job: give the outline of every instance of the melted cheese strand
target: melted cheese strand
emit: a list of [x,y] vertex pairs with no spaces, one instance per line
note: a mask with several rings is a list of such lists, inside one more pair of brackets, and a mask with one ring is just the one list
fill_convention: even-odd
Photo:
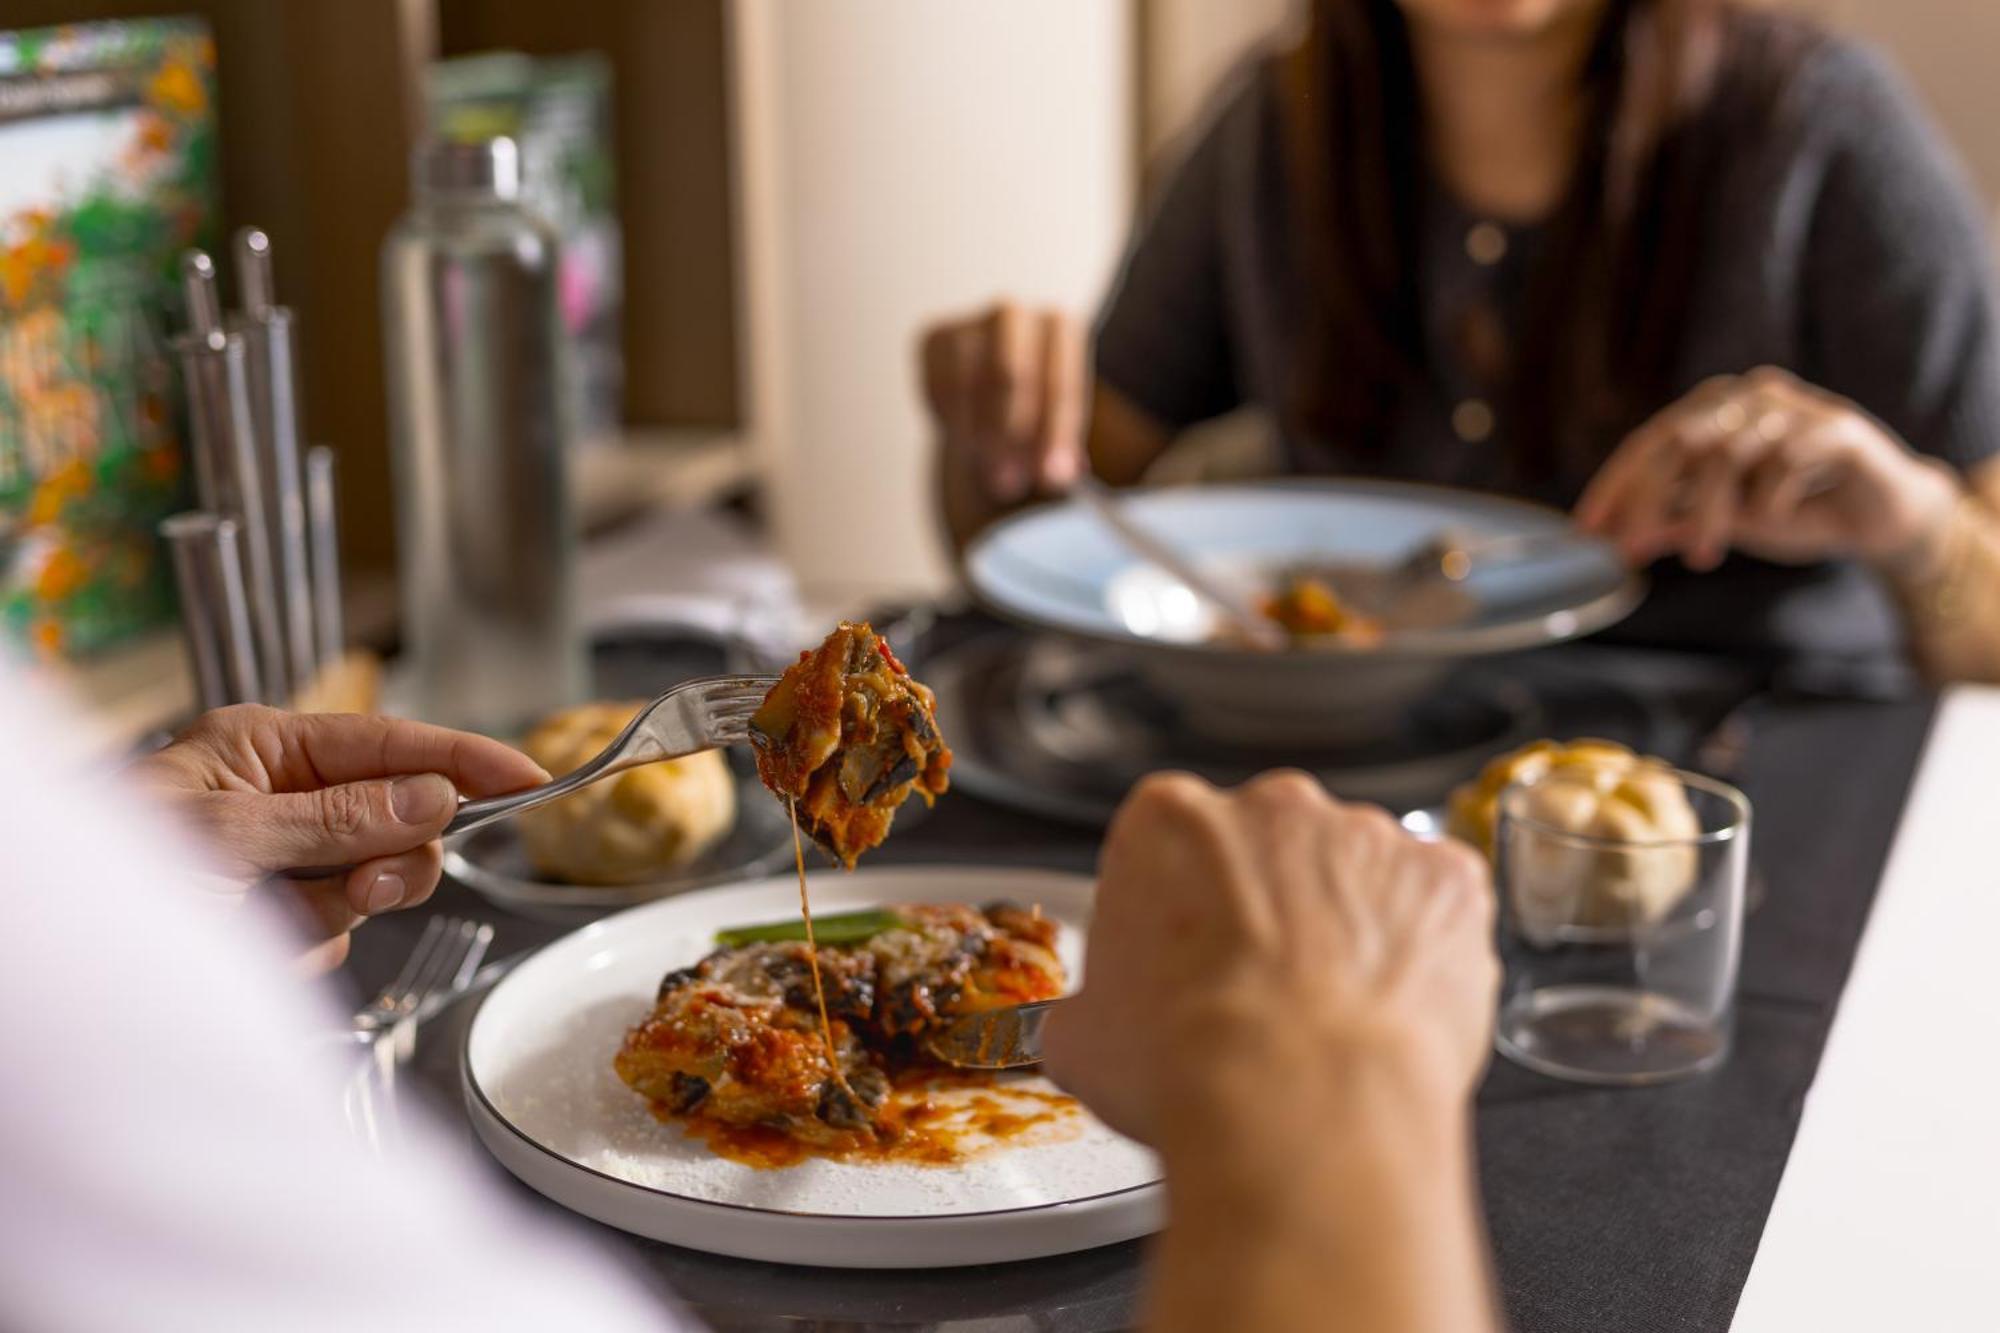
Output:
[[829,1013],[825,1000],[808,892],[801,836],[796,811],[796,797],[788,797],[787,802],[792,828],[801,911],[805,926],[809,962],[825,1054],[835,1083],[852,1096],[853,1092],[839,1066],[832,1037]]

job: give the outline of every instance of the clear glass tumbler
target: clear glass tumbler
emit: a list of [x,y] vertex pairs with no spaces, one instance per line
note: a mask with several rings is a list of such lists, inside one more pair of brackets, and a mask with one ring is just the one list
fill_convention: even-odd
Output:
[[1496,848],[1505,980],[1497,1030],[1499,1052],[1531,1069],[1574,1081],[1616,1085],[1648,1084],[1694,1075],[1723,1063],[1731,1046],[1752,810],[1741,793],[1721,782],[1661,765],[1642,765],[1621,773],[1561,770],[1511,786],[1500,797]]

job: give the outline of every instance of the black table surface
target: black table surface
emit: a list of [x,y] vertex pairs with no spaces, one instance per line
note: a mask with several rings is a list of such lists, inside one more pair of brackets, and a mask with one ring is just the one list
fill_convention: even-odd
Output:
[[[1720,1070],[1683,1083],[1641,1091],[1565,1085],[1496,1060],[1480,1094],[1477,1122],[1482,1184],[1502,1298],[1512,1327],[1527,1333],[1727,1329],[1747,1275],[1930,723],[1930,702],[1768,701],[1758,706],[1739,780],[1755,807],[1752,854],[1768,893],[1746,927],[1734,1055]],[[1098,1333],[1137,1325],[1146,1247],[1136,1242],[1053,1259],[968,1269],[882,1272],[821,1270],[719,1258],[628,1236],[561,1210],[520,1187],[520,1194],[663,1281],[717,1330],[976,1330],[980,1333]],[[1096,836],[955,795],[874,855],[871,864],[970,863],[1090,870]],[[493,921],[496,958],[548,942],[566,928],[512,917],[449,882],[426,907],[374,921],[358,934],[342,979],[361,997],[391,978],[428,916],[441,911]],[[456,1034],[471,1006],[459,1003],[427,1025],[411,1067],[416,1085],[458,1122]]]

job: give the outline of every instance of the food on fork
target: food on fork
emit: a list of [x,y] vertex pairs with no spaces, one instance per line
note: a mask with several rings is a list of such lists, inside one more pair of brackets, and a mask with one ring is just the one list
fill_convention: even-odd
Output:
[[[747,939],[663,978],[652,1015],[629,1032],[613,1063],[620,1079],[649,1100],[660,1118],[682,1124],[727,1156],[759,1165],[788,1165],[808,1155],[939,1164],[961,1159],[974,1132],[989,1141],[1026,1130],[1036,1116],[1013,1111],[970,1126],[938,1112],[926,1078],[945,1074],[923,1055],[919,1038],[957,1016],[1059,996],[1066,985],[1052,923],[1029,909],[1001,902],[982,909],[956,905],[918,905],[853,915],[866,928],[847,931],[829,917],[829,934],[847,942],[820,945],[816,956],[831,1035],[821,1035],[811,950],[792,923],[721,934],[720,939]],[[1036,1093],[1045,1118],[1071,1106],[1056,1094]]]
[[1357,646],[1375,646],[1383,638],[1384,628],[1380,620],[1363,614],[1344,604],[1326,580],[1307,574],[1293,574],[1286,577],[1275,592],[1260,598],[1258,605],[1260,614],[1284,628],[1293,638],[1335,637]]
[[[731,831],[736,817],[736,786],[723,751],[713,750],[629,769],[540,808],[525,811],[517,817],[522,844],[531,863],[545,876],[582,885],[616,885],[641,881],[692,862]],[[589,703],[559,712],[542,721],[526,738],[523,749],[553,775],[561,776],[590,760],[613,741],[644,705],[643,701]]]
[[878,846],[887,835],[896,810],[914,790],[928,803],[947,789],[951,754],[937,730],[932,692],[912,678],[882,638],[865,623],[842,622],[818,648],[805,651],[771,690],[749,725],[760,777],[773,792],[793,803],[801,828],[851,869],[860,853]]
[[1686,841],[1700,835],[1700,823],[1681,781],[1670,766],[1611,741],[1586,739],[1565,743],[1542,739],[1492,761],[1477,779],[1460,787],[1451,797],[1447,830],[1495,858],[1506,853],[1497,847],[1498,804],[1502,793],[1515,782],[1535,782],[1519,814],[1575,841],[1553,837],[1522,840],[1522,862],[1505,867],[1511,906],[1529,939],[1550,940],[1570,928],[1615,929],[1654,924],[1665,918],[1693,887],[1699,856]]

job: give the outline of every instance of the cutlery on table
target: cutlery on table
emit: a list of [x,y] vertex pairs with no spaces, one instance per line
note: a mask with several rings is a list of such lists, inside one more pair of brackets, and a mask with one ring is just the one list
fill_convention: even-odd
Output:
[[1042,1057],[1042,1032],[1047,1016],[1061,1000],[1054,999],[969,1014],[954,1019],[928,1037],[924,1043],[926,1051],[937,1060],[954,1067],[972,1069],[1014,1069],[1040,1064]]
[[431,999],[453,995],[472,984],[493,938],[492,925],[454,917],[431,918],[399,974],[375,998],[352,1016],[351,1027],[357,1037],[374,1037],[419,1012]]
[[1074,493],[1135,554],[1169,574],[1224,617],[1246,642],[1260,649],[1281,651],[1290,647],[1290,637],[1284,629],[1247,606],[1229,590],[1216,583],[1170,545],[1127,516],[1118,497],[1094,477],[1085,474],[1074,487]]

